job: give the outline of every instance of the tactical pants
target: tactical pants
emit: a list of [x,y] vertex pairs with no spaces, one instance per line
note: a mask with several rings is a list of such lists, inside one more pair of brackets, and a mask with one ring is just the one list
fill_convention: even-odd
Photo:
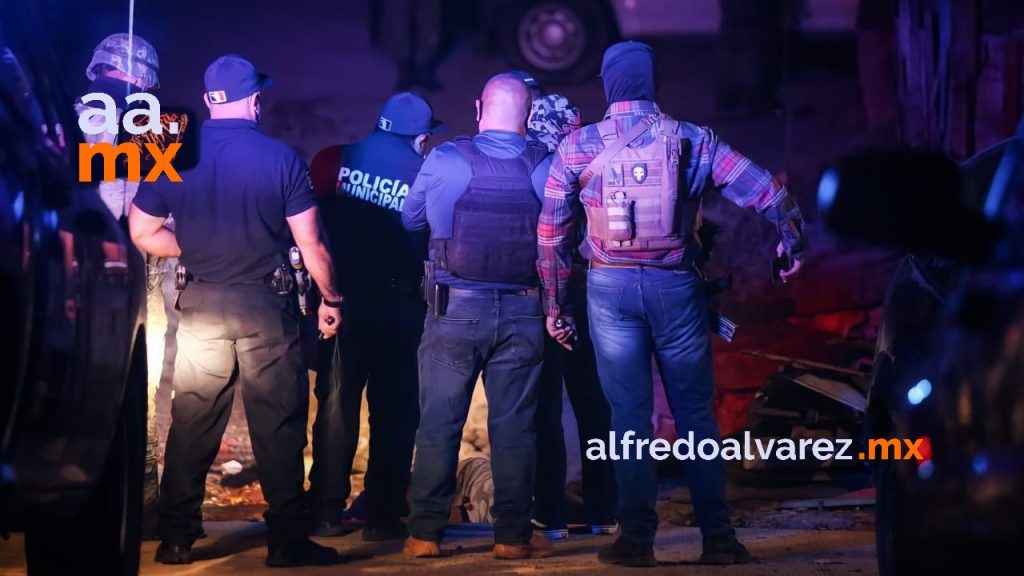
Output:
[[305,446],[309,390],[308,378],[301,354],[297,317],[292,297],[277,295],[268,288],[256,284],[228,286],[192,282],[178,299],[181,315],[177,335],[179,348],[175,364],[174,397],[161,487],[160,536],[166,542],[191,545],[201,530],[201,510],[207,473],[218,451],[229,416],[236,384],[241,388],[262,490],[270,509],[265,513],[270,541],[284,541],[306,537],[309,526],[305,505],[303,451]]
[[546,338],[547,347],[541,381],[536,419],[537,449],[537,462],[535,496],[535,519],[551,529],[565,528],[567,522],[565,493],[566,471],[566,454],[562,418],[562,387],[564,383],[577,422],[582,460],[583,500],[583,521],[589,524],[614,524],[617,495],[612,461],[590,460],[586,458],[587,440],[593,438],[607,439],[611,423],[611,411],[600,385],[593,345],[589,335],[585,290],[574,291],[577,313],[575,319],[578,337],[571,352],[565,350],[551,338]]
[[[637,440],[653,440],[653,390],[651,356],[655,356],[679,438],[685,438],[693,430],[695,446],[705,439],[719,440],[719,429],[712,410],[713,387],[707,298],[703,281],[695,272],[637,268],[591,269],[588,275],[588,293],[591,337],[594,343],[601,383],[612,410],[612,429],[620,440],[628,430],[634,432]],[[614,461],[619,493],[618,518],[623,537],[641,544],[653,543],[658,521],[655,506],[657,494],[656,462],[648,453],[637,459],[635,447],[630,455]],[[730,510],[725,498],[725,468],[722,459],[706,460],[698,458],[683,463],[694,506],[695,518],[704,536],[731,533]]]
[[365,479],[367,525],[385,527],[398,523],[405,510],[415,436],[419,420],[417,350],[423,328],[425,305],[417,294],[396,294],[385,292],[371,299],[348,296],[338,339],[321,345],[315,391],[318,403],[317,415],[313,430],[314,463],[310,475],[312,501],[320,520],[339,521],[351,491],[350,476],[359,438],[361,404],[364,387],[367,395],[370,429],[370,456]]
[[532,535],[531,518],[535,460],[534,421],[544,349],[544,321],[539,298],[499,293],[494,291],[479,291],[471,296],[451,296],[446,315],[437,317],[428,309],[423,339],[419,349],[420,393],[420,425],[416,439],[416,454],[412,477],[411,515],[408,523],[409,535],[422,540],[439,542],[449,518],[456,487],[457,460],[472,393],[481,371],[488,404],[488,431],[492,456],[491,463],[494,486],[495,543],[504,544],[526,544]]

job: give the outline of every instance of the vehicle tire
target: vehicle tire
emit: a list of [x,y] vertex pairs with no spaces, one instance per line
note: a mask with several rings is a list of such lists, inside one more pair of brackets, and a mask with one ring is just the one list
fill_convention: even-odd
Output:
[[71,519],[53,521],[53,525],[26,532],[25,547],[29,575],[73,574],[82,571],[113,576],[134,576],[138,574],[142,531],[143,483],[146,443],[147,358],[144,332],[140,330],[136,337],[118,423],[108,454],[103,475],[86,505]]
[[908,536],[910,529],[908,522],[908,496],[902,485],[898,469],[899,462],[894,460],[884,460],[879,462],[876,472],[876,523],[875,527],[876,539],[876,548],[879,576],[905,576],[913,573],[915,567],[912,561],[914,547]]
[[576,83],[596,75],[604,51],[614,36],[612,9],[602,0],[517,0],[506,3],[499,31],[502,52],[512,66],[530,71],[542,86]]

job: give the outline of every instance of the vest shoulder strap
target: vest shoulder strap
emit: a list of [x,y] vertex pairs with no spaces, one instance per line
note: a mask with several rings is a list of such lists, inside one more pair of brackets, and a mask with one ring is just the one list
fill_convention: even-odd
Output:
[[[603,170],[605,165],[628,145],[639,137],[662,117],[656,113],[643,118],[627,131],[612,142],[605,140],[605,147],[582,172],[579,178],[581,187],[585,188],[594,177]],[[606,133],[611,135],[612,131],[607,132],[609,123],[615,131],[615,122],[598,123],[598,130],[604,140]]]

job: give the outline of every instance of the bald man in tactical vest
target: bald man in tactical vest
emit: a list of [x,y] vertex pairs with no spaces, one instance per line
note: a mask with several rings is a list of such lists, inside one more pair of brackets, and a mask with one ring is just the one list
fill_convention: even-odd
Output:
[[537,272],[536,228],[549,161],[546,147],[526,142],[525,133],[532,100],[527,84],[510,74],[501,74],[489,80],[476,104],[480,133],[473,137],[460,137],[431,151],[409,193],[403,211],[403,223],[408,230],[430,229],[430,253],[425,280],[428,310],[419,352],[420,417],[412,479],[411,508],[404,554],[414,557],[438,557],[454,494],[458,452],[474,386],[482,372],[489,409],[488,427],[492,453],[499,456],[491,461],[494,485],[495,558],[524,559],[550,555],[551,545],[543,536],[532,536],[531,515],[535,460],[534,417],[544,350],[544,325]]

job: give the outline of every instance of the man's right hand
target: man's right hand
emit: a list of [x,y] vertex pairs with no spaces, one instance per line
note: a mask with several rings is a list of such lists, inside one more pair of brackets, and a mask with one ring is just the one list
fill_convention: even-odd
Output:
[[342,321],[341,311],[339,308],[331,307],[321,302],[318,312],[319,321],[318,326],[322,339],[329,339],[335,336],[340,328]]
[[[558,317],[547,317],[546,322],[546,327],[549,334],[554,339],[561,345],[568,350],[573,350],[572,343],[576,340],[575,325],[571,317],[563,316]],[[557,327],[556,324],[564,324]]]

